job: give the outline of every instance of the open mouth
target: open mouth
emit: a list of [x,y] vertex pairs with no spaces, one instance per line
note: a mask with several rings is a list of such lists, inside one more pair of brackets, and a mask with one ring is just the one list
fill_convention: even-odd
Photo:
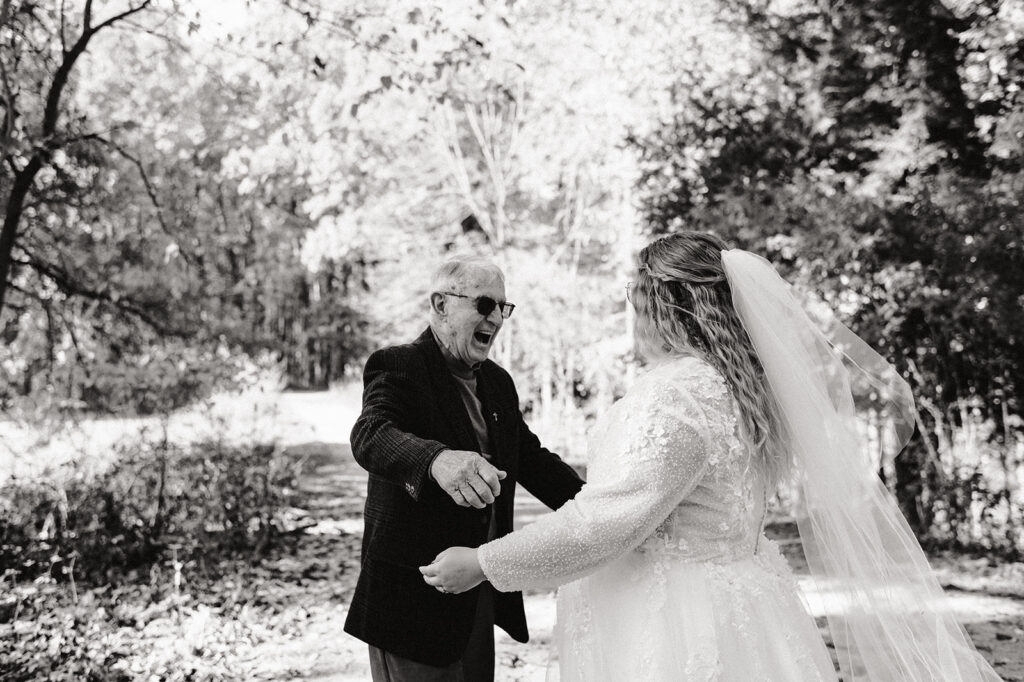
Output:
[[473,334],[473,338],[479,343],[484,345],[488,345],[492,340],[494,335],[493,332],[485,331],[477,331]]

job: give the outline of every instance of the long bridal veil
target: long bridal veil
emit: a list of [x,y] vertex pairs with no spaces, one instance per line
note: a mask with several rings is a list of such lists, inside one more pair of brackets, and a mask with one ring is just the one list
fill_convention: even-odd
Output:
[[846,327],[833,321],[824,330],[814,323],[768,260],[737,248],[721,252],[735,307],[763,366],[789,433],[800,496],[798,526],[816,592],[829,595],[828,624],[836,647],[843,679],[849,682],[933,682],[1000,681],[946,607],[944,593],[894,499],[873,471],[862,430],[858,427],[855,396],[871,394],[875,402],[886,403],[897,449],[902,448],[913,432],[914,406],[910,388],[889,363]]

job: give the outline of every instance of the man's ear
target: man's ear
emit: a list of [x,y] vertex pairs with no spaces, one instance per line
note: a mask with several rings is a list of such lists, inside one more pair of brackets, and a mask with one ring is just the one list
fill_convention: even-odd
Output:
[[437,314],[442,316],[446,314],[446,298],[443,294],[435,292],[430,295],[430,302],[432,311]]

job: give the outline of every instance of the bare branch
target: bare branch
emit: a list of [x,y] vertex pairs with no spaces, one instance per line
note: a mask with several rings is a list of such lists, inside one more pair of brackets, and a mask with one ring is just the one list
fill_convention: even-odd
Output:
[[93,0],[86,0],[83,13],[83,35],[90,33],[91,31],[92,8]]
[[79,137],[78,140],[96,140],[112,149],[135,166],[137,170],[156,213],[157,219],[164,233],[173,238],[175,238],[167,223],[156,191],[141,160],[113,141],[98,134],[92,134]]
[[33,257],[26,252],[30,256],[28,260],[12,258],[11,263],[30,268],[38,274],[48,279],[64,294],[83,298],[108,304],[144,323],[163,336],[185,338],[188,334],[182,330],[167,326],[132,301],[116,297],[107,291],[95,290],[73,280],[67,272],[42,262]]
[[[8,288],[21,294],[27,298],[39,300],[39,297],[37,293],[28,291],[13,282],[8,284]],[[23,310],[28,308],[28,305],[18,305],[12,302],[8,302],[6,307],[17,310]]]
[[[8,151],[12,141],[15,120],[17,116],[14,96],[10,86],[10,81],[6,66],[6,61],[0,52],[0,84],[4,105],[4,111],[2,137],[0,141],[0,164],[8,158]],[[0,10],[0,27],[6,26],[9,20],[11,0],[3,0]]]
[[355,11],[348,15],[330,14],[324,7],[308,1],[305,7],[299,7],[293,4],[292,0],[281,0],[282,6],[304,18],[307,22],[306,34],[314,25],[321,25],[331,30],[336,34],[352,41],[354,45],[360,45],[374,49],[393,58],[393,61],[410,61],[403,58],[402,51],[385,45],[376,44],[360,38],[358,31],[353,30],[352,26],[356,20],[371,18],[379,19],[384,16],[383,12],[374,12],[369,10]]
[[95,33],[115,23],[140,12],[146,9],[152,4],[152,0],[144,0],[142,3],[135,7],[131,7],[127,10],[119,14],[113,16],[97,25],[91,32]]
[[469,209],[477,218],[489,242],[494,243],[496,239],[495,229],[489,212],[476,199],[468,173],[467,164],[460,144],[458,127],[451,102],[445,101],[435,111],[432,121],[437,140],[448,163],[451,178],[458,192]]
[[1,55],[0,58],[0,87],[2,87],[2,94],[4,106],[2,138],[0,141],[0,159],[6,159],[10,148],[13,142],[14,124],[17,114],[15,103],[15,98],[10,86],[10,82],[5,63]]
[[497,112],[491,102],[487,102],[478,113],[477,107],[468,103],[464,105],[464,111],[468,123],[483,157],[491,182],[495,214],[495,235],[498,246],[504,245],[506,228],[508,221],[505,209],[507,190],[507,174],[503,172],[500,131],[502,121],[501,114]]
[[60,40],[62,51],[62,55],[67,55],[66,32],[66,21],[65,0],[61,0],[59,11],[60,13],[60,24],[59,26]]

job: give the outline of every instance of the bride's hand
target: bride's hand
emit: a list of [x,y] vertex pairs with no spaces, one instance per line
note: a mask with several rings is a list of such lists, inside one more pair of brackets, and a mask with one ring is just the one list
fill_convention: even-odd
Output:
[[461,547],[453,547],[440,552],[432,563],[419,569],[423,575],[426,583],[445,593],[456,594],[464,592],[478,585],[486,579],[478,562],[476,549]]

